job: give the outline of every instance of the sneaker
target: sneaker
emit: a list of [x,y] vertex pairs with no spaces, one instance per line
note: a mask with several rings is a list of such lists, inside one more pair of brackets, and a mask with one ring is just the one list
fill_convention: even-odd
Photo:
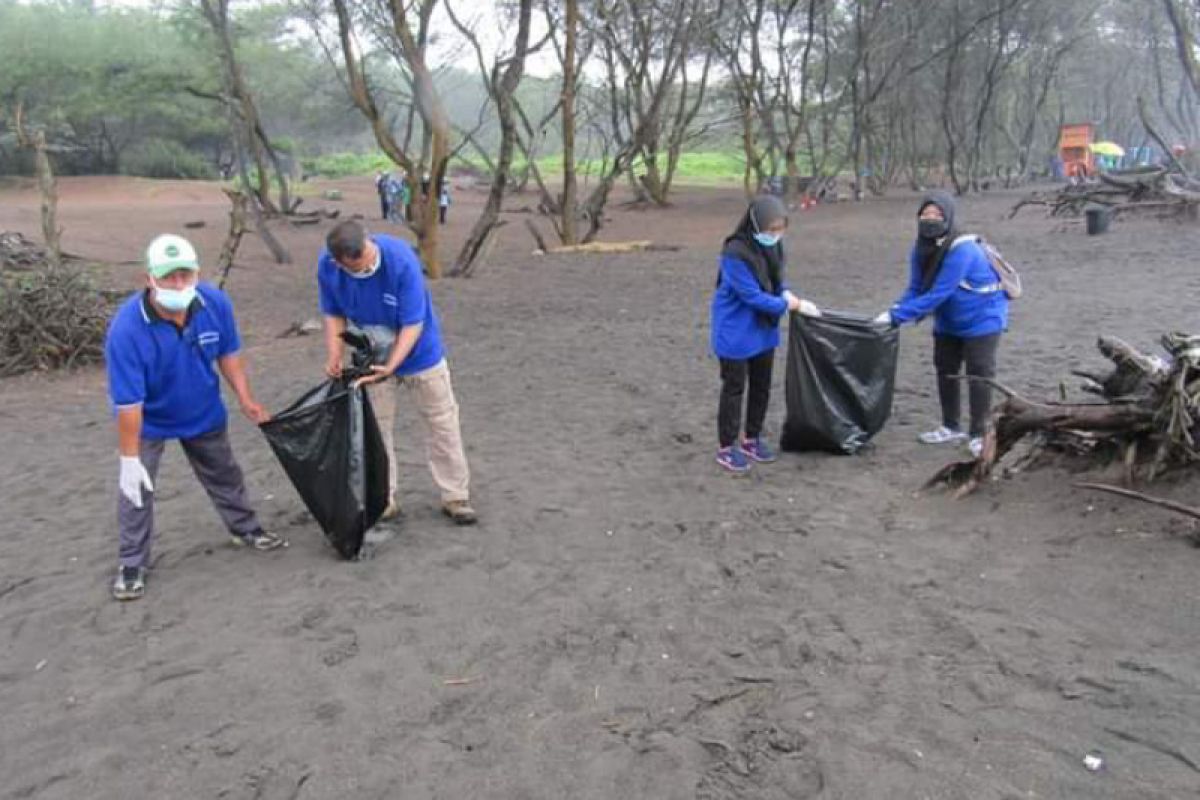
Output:
[[144,596],[145,588],[145,571],[144,567],[120,566],[115,580],[112,587],[112,593],[114,598],[120,601],[127,601],[139,599]]
[[984,441],[983,437],[971,437],[968,443],[968,448],[973,457],[977,459],[981,456],[984,445]]
[[442,512],[456,524],[462,526],[476,524],[478,518],[476,513],[467,500],[461,500],[445,502],[442,507]]
[[259,529],[244,536],[233,534],[230,541],[237,547],[249,547],[258,551],[268,551],[288,546],[288,541],[278,536]]
[[746,439],[741,442],[740,449],[750,460],[762,463],[770,463],[776,460],[776,455],[760,437],[756,437],[753,439]]
[[925,444],[938,445],[963,441],[967,439],[967,434],[960,431],[950,429],[945,426],[941,426],[933,431],[926,432],[919,435],[919,441]]
[[400,505],[395,501],[390,501],[380,517],[380,521],[385,521],[397,519],[402,515],[402,510]]
[[735,473],[745,473],[751,468],[751,464],[747,459],[746,455],[740,447],[732,446],[721,448],[717,451],[716,460],[718,464],[728,471]]

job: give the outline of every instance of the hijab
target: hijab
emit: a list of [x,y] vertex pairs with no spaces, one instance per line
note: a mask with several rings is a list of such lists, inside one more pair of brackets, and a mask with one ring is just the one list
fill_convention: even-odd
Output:
[[941,209],[945,223],[944,231],[940,237],[928,238],[918,235],[915,246],[915,250],[921,277],[921,292],[927,292],[933,286],[942,262],[958,233],[956,225],[956,202],[952,195],[944,191],[936,190],[927,194],[923,199],[918,209],[917,215],[919,220],[921,212],[931,204]]
[[787,219],[786,209],[781,201],[773,195],[761,195],[752,201],[735,230],[725,241],[722,255],[747,263],[763,291],[775,295],[779,294],[783,283],[786,258],[781,242],[771,247],[765,247],[754,238],[754,234],[764,232],[777,221]]

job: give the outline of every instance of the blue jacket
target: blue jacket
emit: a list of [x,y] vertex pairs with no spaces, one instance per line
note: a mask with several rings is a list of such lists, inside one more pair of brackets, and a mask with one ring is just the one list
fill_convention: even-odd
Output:
[[934,334],[968,338],[974,338],[998,333],[1007,329],[1009,300],[1006,294],[998,288],[999,278],[981,248],[974,241],[965,241],[954,246],[946,253],[934,283],[927,292],[921,292],[921,270],[917,260],[915,246],[910,256],[910,280],[907,290],[890,309],[893,322],[899,324],[918,322],[929,314],[934,314]]
[[[723,255],[720,260],[720,274],[711,305],[711,348],[719,358],[743,360],[777,347],[781,341],[777,323],[787,310],[787,302],[782,297],[763,290],[756,279],[750,266],[738,259]],[[774,322],[768,325],[760,315],[768,316]],[[784,284],[780,288],[781,293],[788,287]]]

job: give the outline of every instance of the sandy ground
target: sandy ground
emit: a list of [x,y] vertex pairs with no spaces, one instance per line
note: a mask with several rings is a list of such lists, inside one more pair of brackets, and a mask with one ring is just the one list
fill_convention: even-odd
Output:
[[[169,449],[158,486],[158,537],[147,599],[120,605],[107,596],[116,556],[114,438],[100,369],[0,381],[0,715],[0,797],[7,798],[916,798],[1200,798],[1200,560],[1191,525],[1168,513],[1071,489],[1072,473],[1054,468],[1004,479],[963,501],[914,492],[952,454],[914,443],[936,416],[928,328],[904,331],[894,419],[865,456],[789,455],[741,480],[713,465],[717,368],[707,351],[707,309],[719,243],[743,207],[738,193],[691,190],[671,210],[612,209],[607,239],[651,237],[684,250],[613,257],[534,258],[518,214],[477,279],[437,284],[482,524],[457,530],[440,517],[411,411],[401,414],[404,520],[371,562],[341,563],[328,550],[257,430],[238,417],[232,439],[265,524],[292,540],[285,553],[235,552],[177,448]],[[1052,397],[1071,367],[1095,362],[1093,339],[1103,331],[1151,348],[1161,331],[1200,328],[1199,232],[1158,221],[1122,222],[1103,238],[1029,212],[1011,223],[1001,220],[1014,195],[968,200],[962,215],[1024,267],[1029,296],[1016,304],[1001,358],[1002,380],[1034,396]],[[876,314],[901,288],[916,199],[907,195],[797,214],[789,238],[793,282],[822,305]],[[321,379],[318,337],[278,339],[289,324],[315,315],[314,259],[324,227],[281,232],[297,260],[277,267],[252,237],[231,280],[258,397],[277,410]],[[79,178],[63,182],[61,216],[68,250],[114,261],[136,260],[151,235],[205,219],[194,239],[211,260],[224,233],[225,199],[211,185]],[[36,198],[25,182],[0,183],[0,227],[37,235]],[[461,240],[482,195],[459,192],[447,233]],[[342,183],[348,212],[376,213],[369,179]],[[1194,503],[1197,483],[1166,481],[1155,492]],[[101,271],[106,285],[137,286],[136,265]],[[782,416],[782,351],[770,422],[777,433]],[[1102,752],[1106,767],[1092,774],[1081,763],[1089,750]]]

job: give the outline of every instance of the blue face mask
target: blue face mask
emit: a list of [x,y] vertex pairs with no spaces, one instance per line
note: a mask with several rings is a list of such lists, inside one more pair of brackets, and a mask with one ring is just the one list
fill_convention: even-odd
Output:
[[753,235],[756,242],[766,248],[771,248],[777,245],[781,241],[782,236],[778,234],[774,234],[763,232],[758,232]]
[[154,283],[154,300],[166,310],[173,312],[181,312],[187,310],[197,295],[195,286],[191,286],[178,290],[163,288]]

